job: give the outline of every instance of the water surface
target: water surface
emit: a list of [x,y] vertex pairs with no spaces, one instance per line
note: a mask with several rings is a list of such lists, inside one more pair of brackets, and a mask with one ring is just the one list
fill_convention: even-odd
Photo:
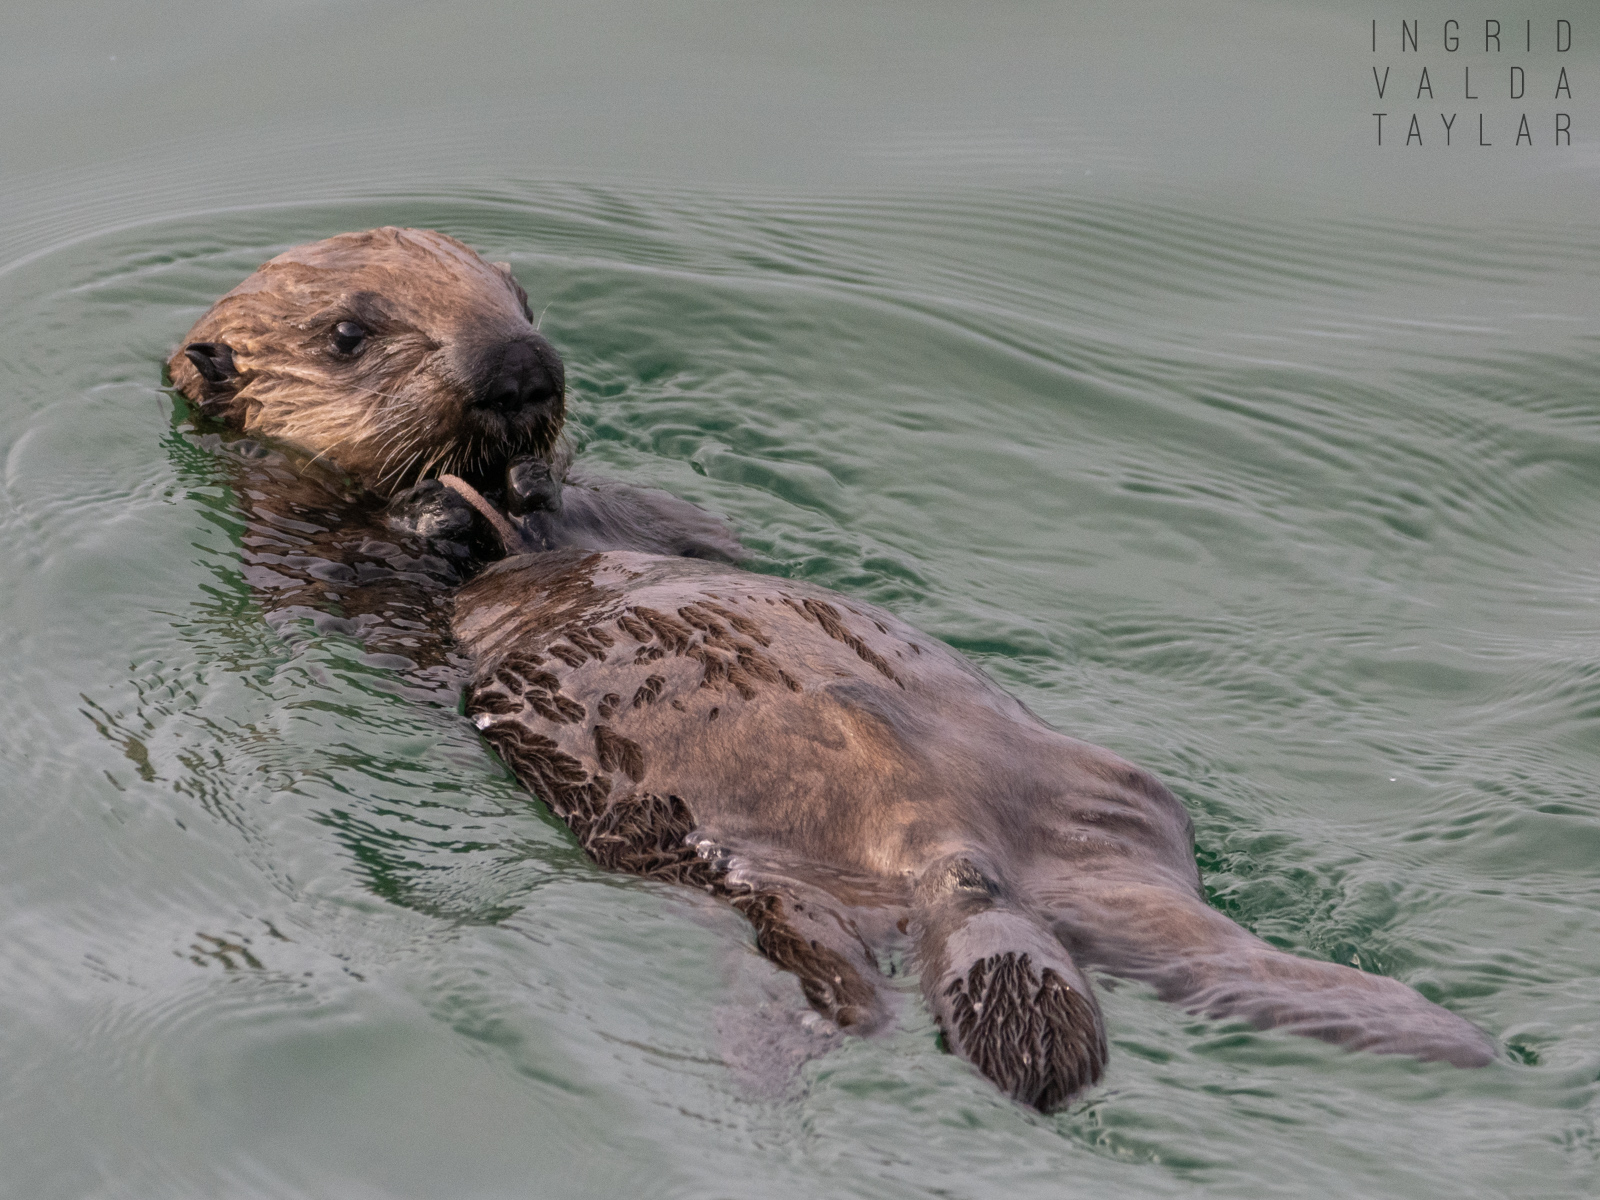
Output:
[[[299,1],[236,11],[186,5],[59,6],[16,15],[0,59],[8,120],[0,135],[0,592],[7,686],[0,690],[0,1195],[21,1197],[1020,1196],[1586,1196],[1600,1176],[1600,401],[1599,26],[1580,19],[1570,53],[1576,145],[1377,152],[1369,67],[1415,61],[1369,50],[1369,21],[1481,19],[1431,2],[1396,13],[1343,3],[1042,5],[388,5]],[[963,650],[1053,724],[1153,768],[1190,806],[1212,903],[1279,947],[1396,976],[1494,1033],[1507,1053],[1481,1072],[1365,1055],[1185,1016],[1134,984],[1102,992],[1113,1062],[1104,1083],[1052,1118],[1019,1109],[946,1054],[909,978],[898,1031],[812,1060],[783,1096],[752,1096],[731,1049],[801,1011],[798,987],[763,963],[734,912],[692,892],[600,873],[453,711],[397,696],[395,674],[346,637],[268,627],[241,576],[229,477],[162,386],[160,362],[209,301],[287,245],[381,222],[440,228],[513,265],[567,363],[574,431],[590,469],[667,488],[727,515],[769,570],[878,602]],[[1455,59],[1423,46],[1438,73],[1521,62],[1545,89],[1555,52]],[[1532,2],[1502,20],[1548,30],[1569,9]]]

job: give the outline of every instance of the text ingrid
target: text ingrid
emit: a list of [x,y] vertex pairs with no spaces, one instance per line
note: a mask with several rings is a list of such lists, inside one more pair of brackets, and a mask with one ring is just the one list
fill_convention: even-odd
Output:
[[[1374,112],[1377,145],[1423,146],[1426,142],[1448,146],[1463,143],[1491,146],[1571,145],[1572,119],[1565,102],[1572,99],[1572,83],[1565,64],[1560,59],[1543,59],[1544,54],[1567,54],[1573,45],[1573,25],[1567,18],[1537,27],[1532,19],[1516,24],[1488,18],[1468,28],[1453,18],[1436,28],[1424,29],[1421,20],[1401,20],[1393,37],[1380,35],[1380,21],[1372,20],[1372,53],[1424,54],[1429,51],[1452,55],[1481,48],[1489,63],[1409,62],[1404,59],[1372,66],[1372,78],[1378,99],[1444,101],[1454,100],[1481,101],[1483,106],[1458,126],[1459,111],[1439,112],[1437,126],[1430,113]],[[1539,56],[1539,60],[1500,66],[1492,59],[1501,53]],[[1520,108],[1508,102],[1524,101]]]

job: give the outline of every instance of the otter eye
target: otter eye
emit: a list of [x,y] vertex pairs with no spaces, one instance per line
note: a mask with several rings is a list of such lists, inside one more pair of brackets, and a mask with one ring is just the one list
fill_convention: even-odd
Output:
[[367,331],[357,323],[350,321],[344,321],[335,326],[333,340],[335,349],[342,355],[353,355],[360,349],[367,336]]

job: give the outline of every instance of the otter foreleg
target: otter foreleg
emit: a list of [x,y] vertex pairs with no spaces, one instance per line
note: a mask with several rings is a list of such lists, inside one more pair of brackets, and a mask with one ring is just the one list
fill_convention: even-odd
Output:
[[1060,1108],[1075,1094],[1098,1080],[1107,1060],[1104,1022],[1090,986],[1059,940],[1033,915],[1007,895],[1003,886],[965,855],[940,861],[923,873],[915,888],[917,949],[922,968],[922,991],[949,1044],[1013,1098],[1046,1112]]
[[1195,893],[1141,879],[1078,879],[1049,902],[1057,932],[1084,959],[1115,974],[1151,983],[1161,998],[1210,1018],[1243,1018],[1259,1028],[1278,1028],[1356,1049],[1403,1054],[1464,1066],[1483,1066],[1495,1057],[1494,1044],[1477,1026],[1433,1003],[1400,981],[1338,964],[1300,957],[1273,948],[1209,906]]

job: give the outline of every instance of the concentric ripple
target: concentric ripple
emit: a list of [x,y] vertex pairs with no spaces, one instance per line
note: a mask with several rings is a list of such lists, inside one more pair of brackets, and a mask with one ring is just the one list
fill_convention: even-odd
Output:
[[[1313,197],[1284,182],[1185,173],[1184,122],[1145,143],[1130,133],[1188,96],[1223,128],[1236,111],[1193,77],[1151,99],[1189,52],[1089,5],[1073,35],[1124,54],[1130,112],[1102,116],[1024,34],[952,13],[963,43],[938,49],[847,12],[764,28],[636,11],[604,35],[635,56],[607,66],[575,12],[498,16],[468,4],[459,29],[418,9],[339,59],[379,97],[331,106],[318,74],[336,58],[280,14],[228,17],[259,46],[302,48],[292,121],[204,126],[223,35],[197,19],[186,56],[139,59],[141,102],[197,121],[59,162],[28,142],[30,169],[0,183],[0,594],[8,685],[1,690],[0,1196],[1189,1196],[1586,1196],[1600,1167],[1600,637],[1600,233],[1555,200],[1509,205],[1510,167],[1483,176],[1483,206],[1373,206],[1393,178],[1327,135],[1318,187],[1353,162],[1345,192]],[[1506,1054],[1477,1073],[1362,1054],[1190,1017],[1136,986],[1099,980],[1111,1045],[1106,1082],[1056,1119],[1018,1109],[938,1044],[908,962],[885,963],[902,998],[895,1032],[867,1042],[815,1028],[794,983],[757,957],[738,915],[706,896],[601,873],[498,763],[452,705],[330,625],[268,626],[238,567],[242,521],[228,472],[162,386],[161,361],[208,302],[287,245],[381,222],[440,228],[511,264],[567,365],[573,432],[588,470],[666,488],[729,517],[763,571],[808,579],[886,607],[965,652],[1051,723],[1153,768],[1190,807],[1209,901],[1277,946],[1398,977],[1495,1034]],[[1340,4],[1259,9],[1202,6],[1274,37],[1367,34]],[[453,66],[438,95],[402,92],[388,60],[427,36]],[[493,34],[514,18],[572,54],[518,74]],[[1249,145],[1228,141],[1219,162],[1257,162]],[[245,176],[216,164],[244,152],[259,169]],[[586,171],[582,141],[613,131]]]

